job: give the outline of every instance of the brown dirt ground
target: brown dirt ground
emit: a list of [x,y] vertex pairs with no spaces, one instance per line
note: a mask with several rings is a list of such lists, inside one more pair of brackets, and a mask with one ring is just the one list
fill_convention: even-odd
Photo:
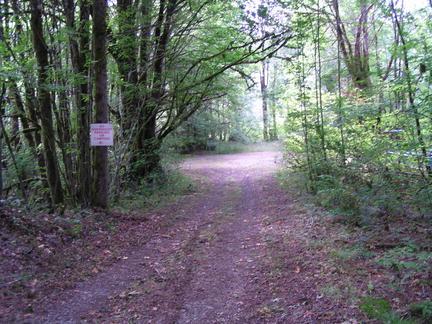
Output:
[[[57,286],[53,278],[45,282],[36,296],[27,296],[21,303],[10,295],[0,303],[0,314],[5,322],[54,323],[94,322],[101,323],[358,323],[368,321],[358,308],[356,298],[367,293],[372,281],[379,290],[384,277],[382,269],[370,264],[366,270],[362,260],[339,263],[330,261],[329,239],[335,247],[355,233],[341,231],[340,226],[317,216],[319,212],[281,189],[275,175],[283,157],[279,152],[256,152],[226,155],[201,155],[187,160],[182,167],[183,171],[197,180],[201,191],[186,196],[176,203],[144,215],[128,216],[117,234],[106,240],[104,233],[78,245],[73,252],[85,255],[76,264],[80,271],[57,270]],[[410,300],[430,298],[430,290],[422,288],[423,295],[406,297]],[[87,245],[97,245],[94,250],[84,253],[79,250]],[[393,304],[402,303],[403,293],[397,296],[389,292],[396,299]],[[82,273],[84,268],[88,270],[81,277],[71,274]]]

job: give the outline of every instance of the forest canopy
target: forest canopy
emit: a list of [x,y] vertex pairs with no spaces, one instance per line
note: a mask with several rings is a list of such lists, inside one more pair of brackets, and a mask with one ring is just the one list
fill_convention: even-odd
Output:
[[[146,181],[150,174],[161,171],[159,150],[165,138],[185,123],[195,112],[209,110],[212,104],[226,97],[234,85],[240,84],[235,78],[249,78],[244,66],[259,62],[283,48],[292,35],[288,26],[277,24],[271,33],[259,30],[252,18],[257,16],[235,1],[195,1],[177,0],[143,1],[121,0],[112,2],[83,0],[45,1],[38,0],[22,1],[2,1],[0,15],[2,104],[3,140],[8,161],[4,179],[5,185],[27,200],[30,188],[47,189],[52,204],[78,204],[106,207],[109,199],[108,183],[115,185],[114,194],[120,192],[122,187]],[[108,123],[115,125],[115,147],[90,147],[90,123]]]

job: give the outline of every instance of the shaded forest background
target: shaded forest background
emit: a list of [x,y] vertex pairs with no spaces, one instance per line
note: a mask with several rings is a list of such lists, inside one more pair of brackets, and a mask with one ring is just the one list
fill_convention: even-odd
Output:
[[[244,66],[256,63],[280,50],[292,36],[287,26],[275,24],[271,33],[264,33],[256,23],[260,18],[235,2],[169,0],[155,1],[119,1],[115,2],[69,1],[2,1],[1,21],[2,101],[4,175],[2,183],[5,196],[17,195],[26,202],[33,202],[42,199],[53,206],[72,205],[107,207],[109,199],[115,199],[125,189],[150,181],[153,174],[162,174],[160,150],[164,141],[180,134],[193,136],[193,126],[184,124],[197,110],[210,115],[214,126],[205,137],[227,139],[226,135],[216,134],[215,129],[223,125],[230,115],[224,116],[223,111],[231,109],[235,87],[241,92],[244,88],[238,78],[249,78]],[[90,147],[90,123],[112,122],[115,128],[115,147]],[[184,147],[186,140],[171,143],[170,147]]]
[[[213,150],[222,142],[234,141],[244,143],[285,138],[289,166],[306,176],[306,186],[309,191],[324,195],[323,201],[351,210],[360,209],[363,200],[371,199],[384,209],[399,206],[398,201],[408,201],[420,209],[431,204],[430,180],[431,166],[430,151],[431,113],[430,106],[431,58],[429,53],[430,9],[427,4],[407,9],[401,1],[359,1],[354,4],[336,1],[308,2],[284,1],[189,1],[183,0],[95,2],[87,1],[27,1],[3,0],[0,13],[1,63],[2,195],[31,205],[60,206],[106,206],[120,198],[120,193],[163,180],[166,167],[162,158],[203,149]],[[115,127],[114,147],[90,147],[90,123],[111,122]],[[358,193],[358,183],[364,190]]]

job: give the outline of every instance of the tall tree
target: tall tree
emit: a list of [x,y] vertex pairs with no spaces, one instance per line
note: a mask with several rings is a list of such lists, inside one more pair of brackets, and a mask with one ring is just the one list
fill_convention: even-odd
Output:
[[[94,63],[95,96],[94,100],[95,118],[95,123],[107,123],[109,115],[108,111],[107,92],[107,48],[106,44],[107,38],[107,0],[94,0],[93,5],[93,41]],[[93,192],[93,206],[103,208],[108,208],[108,190],[109,182],[108,159],[108,148],[105,146],[96,146],[94,150],[93,173],[94,177]]]
[[315,70],[315,90],[316,94],[317,118],[317,125],[316,125],[320,139],[320,142],[324,160],[327,160],[327,156],[325,139],[324,118],[323,108],[322,91],[322,72],[321,49],[321,12],[320,4],[319,0],[317,2],[316,32],[316,36],[314,42],[314,46],[315,56],[314,60]]
[[359,89],[368,89],[371,85],[369,59],[369,44],[368,19],[369,13],[373,6],[372,4],[368,4],[367,1],[361,1],[360,12],[355,29],[355,40],[353,44],[351,41],[341,17],[339,4],[339,0],[332,0],[333,13],[335,20],[334,24],[336,31],[337,39],[340,45],[342,55],[346,66],[350,74],[354,86]]
[[41,122],[42,132],[42,141],[44,148],[46,167],[46,172],[52,200],[54,204],[62,204],[64,199],[55,144],[55,134],[53,126],[52,113],[52,103],[49,88],[49,80],[48,71],[49,67],[48,54],[48,46],[45,41],[43,30],[42,7],[42,0],[31,0],[31,26],[33,42],[33,47],[35,52],[38,65],[38,105]]
[[269,127],[268,100],[268,84],[269,64],[267,60],[263,60],[261,64],[260,75],[260,85],[262,101],[263,126],[263,137],[264,141],[268,141],[269,139]]
[[158,152],[161,142],[157,137],[157,110],[166,91],[164,76],[165,71],[168,46],[172,30],[173,16],[179,3],[179,0],[161,0],[160,2],[158,18],[156,23],[155,32],[155,39],[156,41],[153,62],[153,74],[152,85],[149,98],[143,111],[142,119],[144,124],[138,133],[136,150],[138,154],[145,162],[138,164],[141,166],[138,171],[141,176],[146,176],[151,172],[157,170],[160,166],[160,160]]
[[415,122],[416,134],[417,140],[422,154],[422,158],[419,162],[419,167],[421,171],[425,165],[427,172],[428,176],[432,176],[432,170],[431,166],[428,162],[428,152],[424,138],[423,133],[421,122],[421,117],[417,105],[415,101],[415,86],[410,65],[410,60],[408,54],[408,45],[405,38],[405,32],[402,25],[393,0],[391,0],[390,5],[391,10],[396,24],[402,47],[402,51],[404,63],[404,67],[406,76],[407,92],[409,105],[414,117]]
[[88,0],[79,0],[79,20],[77,24],[75,17],[76,8],[74,0],[63,0],[63,4],[66,18],[66,24],[69,30],[69,42],[71,61],[75,78],[74,89],[77,108],[76,120],[78,145],[78,174],[79,182],[78,199],[83,207],[89,206],[91,199],[91,167],[90,144],[89,131],[91,106],[90,108],[88,79],[89,73],[88,65],[89,59],[89,48],[90,44],[89,27],[90,4]]

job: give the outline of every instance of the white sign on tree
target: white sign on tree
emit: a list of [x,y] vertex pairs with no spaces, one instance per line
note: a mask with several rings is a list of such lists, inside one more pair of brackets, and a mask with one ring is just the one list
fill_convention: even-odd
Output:
[[112,146],[113,144],[113,129],[112,124],[106,123],[99,123],[97,124],[91,124],[90,131],[91,146]]

